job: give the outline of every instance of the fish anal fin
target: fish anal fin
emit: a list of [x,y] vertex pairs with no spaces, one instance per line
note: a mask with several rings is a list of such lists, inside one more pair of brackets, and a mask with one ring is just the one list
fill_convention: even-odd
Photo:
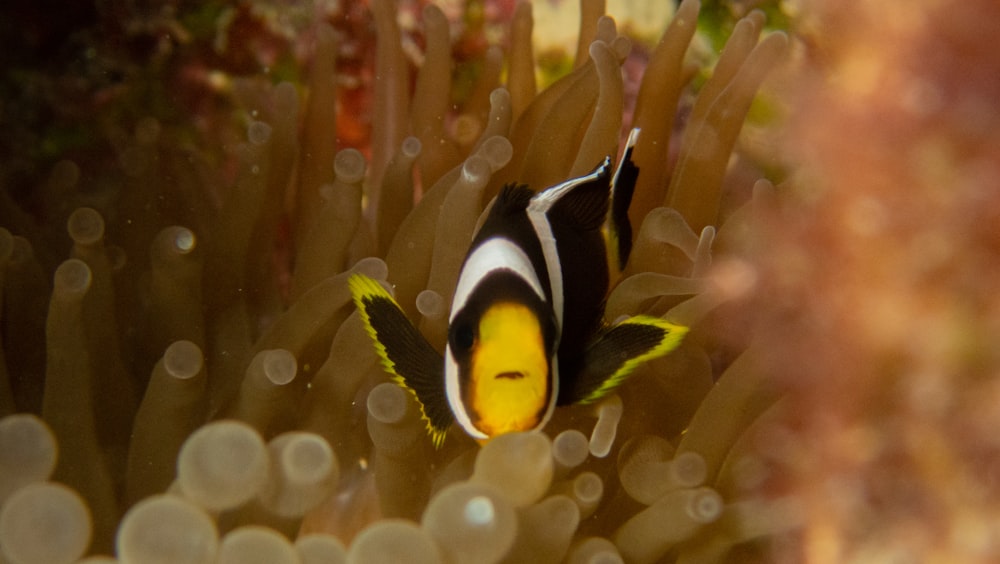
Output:
[[667,354],[678,347],[684,336],[689,331],[687,327],[671,323],[660,318],[648,316],[636,316],[625,320],[604,331],[585,351],[583,367],[573,383],[568,403],[592,403],[606,396],[623,383],[641,364]]
[[445,394],[443,359],[412,324],[398,304],[381,284],[365,275],[353,274],[348,282],[354,302],[362,318],[366,331],[372,339],[383,367],[397,384],[413,394],[419,405],[422,416],[435,447],[440,447],[453,419]]

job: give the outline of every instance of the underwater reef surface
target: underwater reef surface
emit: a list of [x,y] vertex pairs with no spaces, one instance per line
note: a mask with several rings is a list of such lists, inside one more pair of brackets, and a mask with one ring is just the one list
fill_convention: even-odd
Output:
[[[990,46],[999,10],[986,0],[950,5],[920,0],[901,11],[863,2],[681,2],[650,40],[646,26],[606,17],[603,0],[581,0],[575,54],[538,46],[531,2],[275,2],[255,1],[146,4],[112,1],[55,10],[21,1],[3,8],[0,167],[0,562],[302,562],[732,562],[989,561],[998,555],[1000,300],[995,293],[1000,257],[999,57]],[[593,405],[561,408],[541,432],[504,434],[480,445],[454,427],[435,449],[413,397],[389,379],[352,303],[347,279],[358,272],[385,283],[412,322],[435,347],[443,348],[451,298],[465,252],[484,210],[506,182],[539,189],[591,171],[606,155],[616,159],[631,128],[642,128],[633,156],[640,172],[631,209],[633,252],[607,295],[605,322],[644,313],[692,327],[679,349],[640,368],[615,394]]]

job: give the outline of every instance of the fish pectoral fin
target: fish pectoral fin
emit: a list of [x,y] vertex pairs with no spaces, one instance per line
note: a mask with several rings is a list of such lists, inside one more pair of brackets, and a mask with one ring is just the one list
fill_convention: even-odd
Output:
[[604,331],[585,351],[583,368],[573,384],[570,403],[592,403],[607,395],[624,382],[639,365],[664,355],[676,349],[690,328],[674,324],[657,317],[637,316],[625,320]]
[[414,395],[420,407],[422,417],[436,447],[441,445],[453,419],[445,394],[443,357],[437,352],[410,321],[397,303],[383,286],[369,277],[354,273],[347,281],[355,303],[364,323],[366,330],[373,340],[383,366],[396,382]]

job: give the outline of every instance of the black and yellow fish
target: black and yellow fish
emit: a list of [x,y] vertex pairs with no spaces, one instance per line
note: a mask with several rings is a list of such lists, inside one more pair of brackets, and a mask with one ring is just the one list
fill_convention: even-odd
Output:
[[474,439],[484,440],[502,433],[542,428],[558,405],[596,402],[620,384],[640,364],[676,349],[688,328],[655,317],[636,316],[607,327],[603,322],[603,308],[609,284],[609,267],[602,230],[612,198],[612,220],[619,234],[616,249],[620,265],[628,256],[627,208],[638,171],[631,160],[634,133],[613,178],[609,157],[590,174],[558,184],[536,194],[523,185],[509,184],[502,189],[474,238],[461,270],[450,310],[448,335],[444,358],[424,338],[381,284],[357,273],[348,281],[355,301],[386,370],[417,398],[435,445],[440,445],[454,420]]

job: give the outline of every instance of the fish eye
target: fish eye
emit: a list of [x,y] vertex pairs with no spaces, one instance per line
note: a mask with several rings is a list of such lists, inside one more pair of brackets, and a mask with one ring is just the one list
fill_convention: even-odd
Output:
[[454,347],[459,350],[468,350],[473,347],[475,340],[475,334],[472,325],[466,322],[462,322],[452,328],[451,336],[451,340]]

